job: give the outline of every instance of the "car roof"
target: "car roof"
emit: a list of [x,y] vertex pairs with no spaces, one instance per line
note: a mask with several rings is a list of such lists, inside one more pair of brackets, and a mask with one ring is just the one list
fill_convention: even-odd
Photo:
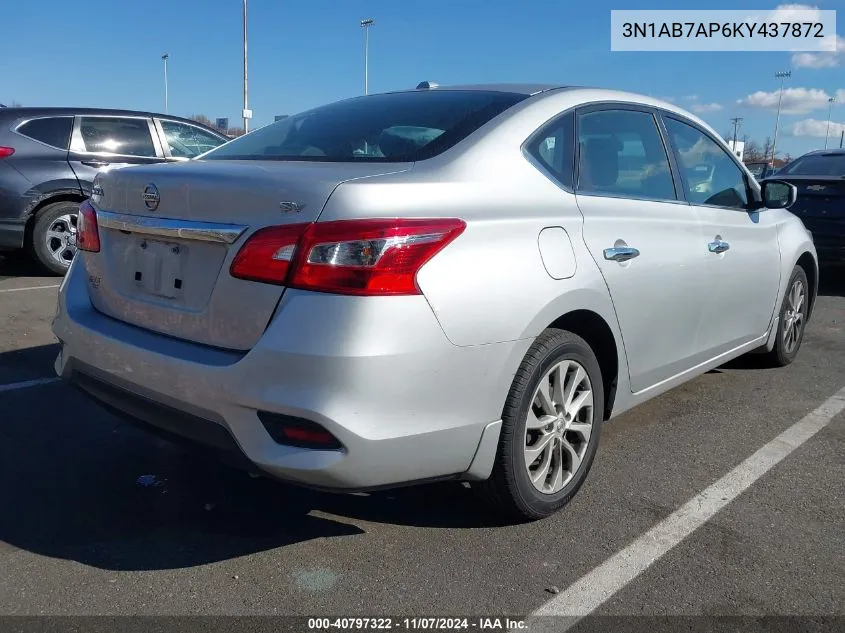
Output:
[[475,84],[438,85],[434,82],[421,82],[424,83],[431,83],[432,87],[428,88],[424,87],[399,90],[391,92],[411,92],[429,90],[445,91],[449,90],[472,91],[503,92],[529,96],[557,89],[569,88],[572,86],[544,83],[497,83]]
[[836,155],[841,155],[845,154],[845,148],[833,148],[829,149],[825,149],[815,150],[808,152],[802,156],[831,154]]
[[166,114],[143,111],[84,107],[40,107],[25,106],[21,107],[8,107],[0,108],[0,116],[14,118],[53,116],[83,116],[87,115],[151,117],[164,118],[192,124],[211,130],[218,134],[216,130],[196,121],[182,117]]

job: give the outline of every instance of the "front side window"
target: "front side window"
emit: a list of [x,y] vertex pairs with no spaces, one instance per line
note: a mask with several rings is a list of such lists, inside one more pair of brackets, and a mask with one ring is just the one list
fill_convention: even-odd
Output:
[[574,115],[569,113],[544,128],[529,141],[526,150],[536,159],[564,186],[569,189],[573,188],[574,156],[574,146],[573,142],[574,130]]
[[650,113],[632,110],[599,110],[580,114],[578,121],[578,145],[579,149],[578,192],[660,200],[677,200],[668,157],[654,117]]
[[172,157],[183,158],[193,158],[223,144],[224,140],[211,133],[192,125],[174,121],[159,120]]
[[56,148],[63,149],[68,149],[73,120],[72,117],[46,117],[31,120],[18,127],[17,132],[23,135]]
[[710,137],[697,128],[670,117],[665,117],[665,123],[669,136],[675,148],[680,169],[683,172],[687,199],[690,203],[746,209],[748,202],[747,186],[744,173],[731,157],[729,153]]
[[155,157],[156,153],[148,123],[146,119],[141,119],[110,117],[83,117],[80,122],[80,129],[85,151],[145,157]]
[[525,98],[522,94],[488,91],[442,90],[434,89],[365,96],[326,105],[283,119],[230,142],[208,153],[201,159],[216,160],[268,160],[334,162],[406,162],[426,159],[445,151],[502,112]]

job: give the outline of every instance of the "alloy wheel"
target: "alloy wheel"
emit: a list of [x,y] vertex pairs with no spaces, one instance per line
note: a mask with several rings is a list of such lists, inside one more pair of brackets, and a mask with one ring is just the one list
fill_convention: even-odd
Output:
[[77,252],[77,244],[76,240],[77,232],[77,215],[66,214],[55,218],[46,232],[44,237],[48,252],[53,259],[62,266],[68,266]]
[[783,331],[783,340],[784,350],[787,354],[791,354],[796,348],[800,340],[802,331],[804,324],[804,304],[806,297],[804,285],[801,279],[796,279],[793,283],[787,296],[787,302],[785,314],[785,321]]
[[581,364],[572,360],[565,360],[556,364],[544,375],[535,391],[527,416],[524,446],[525,463],[531,482],[538,491],[545,494],[556,494],[573,478],[580,468],[588,447],[593,428],[593,390],[588,374]]

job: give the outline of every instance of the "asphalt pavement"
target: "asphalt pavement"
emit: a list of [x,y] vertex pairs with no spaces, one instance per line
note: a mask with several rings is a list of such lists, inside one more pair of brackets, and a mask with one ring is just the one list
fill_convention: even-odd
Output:
[[[438,484],[363,495],[323,494],[250,477],[146,435],[100,409],[54,376],[52,366],[58,348],[49,328],[61,279],[41,275],[27,264],[0,260],[0,615],[461,615],[522,618],[544,607],[554,612],[583,577],[617,584],[596,602],[595,614],[607,616],[688,616],[704,620],[718,616],[800,616],[813,623],[826,616],[845,616],[845,413],[834,407],[845,386],[845,273],[823,273],[821,293],[797,361],[785,369],[763,369],[752,356],[708,373],[611,421],[605,428],[596,461],[585,485],[567,509],[544,521],[506,526],[460,484]],[[653,530],[761,449],[778,450],[779,436],[807,418],[824,420],[816,433],[781,453],[781,458],[693,528],[658,543],[660,554],[644,559]],[[646,561],[630,580],[608,579],[607,563],[620,557]]]

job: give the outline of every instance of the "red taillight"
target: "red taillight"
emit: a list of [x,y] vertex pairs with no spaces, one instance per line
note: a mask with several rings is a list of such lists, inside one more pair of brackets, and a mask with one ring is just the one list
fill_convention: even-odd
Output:
[[344,448],[338,439],[322,426],[310,420],[258,410],[258,417],[268,434],[279,444],[304,448],[336,450]]
[[284,285],[288,277],[289,268],[299,241],[310,224],[293,224],[295,225],[275,226],[262,229],[253,234],[235,257],[230,268],[230,273],[233,277],[273,284]]
[[10,156],[14,154],[15,150],[13,147],[0,146],[0,159],[2,159]]
[[416,275],[422,266],[464,230],[466,223],[457,219],[381,219],[337,221],[313,224],[305,234],[298,250],[288,286],[298,288],[332,293],[362,295],[408,295],[420,293],[416,283]]
[[325,431],[316,431],[309,429],[294,427],[285,427],[281,429],[285,437],[293,441],[318,445],[334,445],[337,441],[331,434]]
[[90,252],[100,252],[100,243],[98,225],[95,209],[87,199],[80,207],[77,222],[77,229],[76,240],[78,249]]
[[416,276],[421,267],[465,229],[465,223],[458,219],[374,219],[370,220],[345,220],[303,225],[272,227],[259,231],[248,240],[233,262],[231,269],[233,276],[309,290],[340,294],[367,295],[408,295],[421,293],[416,284]]

